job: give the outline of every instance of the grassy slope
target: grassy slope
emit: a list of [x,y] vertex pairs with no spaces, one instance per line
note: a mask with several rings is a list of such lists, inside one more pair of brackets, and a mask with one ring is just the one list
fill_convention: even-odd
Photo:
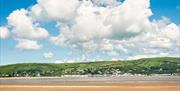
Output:
[[[66,63],[60,64],[42,63],[31,63],[15,64],[3,66],[0,66],[0,77],[2,73],[3,74],[11,74],[14,72],[20,72],[21,74],[24,72],[31,72],[31,73],[36,71],[38,72],[42,71],[51,72],[49,73],[45,73],[50,75],[47,76],[59,76],[65,74],[81,74],[76,70],[84,70],[87,72],[82,74],[87,74],[87,73],[89,69],[91,74],[92,73],[94,73],[90,70],[95,70],[95,71],[100,70],[105,70],[113,68],[122,70],[125,73],[140,73],[145,69],[151,74],[156,73],[156,69],[164,68],[163,69],[164,71],[159,73],[176,73],[180,74],[180,58],[162,57],[160,58],[148,58],[136,60],[122,61],[116,61],[98,62],[80,63]],[[133,70],[134,71],[129,71],[129,70]],[[105,71],[101,71],[103,72]],[[147,73],[146,71],[145,73]],[[173,72],[170,72],[171,71]]]

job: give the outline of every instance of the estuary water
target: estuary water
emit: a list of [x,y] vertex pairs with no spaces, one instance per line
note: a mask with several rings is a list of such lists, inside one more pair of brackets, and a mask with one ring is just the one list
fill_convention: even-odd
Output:
[[118,77],[31,77],[15,78],[0,78],[0,83],[1,85],[8,84],[56,84],[72,82],[95,82],[112,83],[136,83],[140,82],[138,83],[144,82],[142,83],[146,82],[151,83],[151,82],[158,83],[156,82],[165,83],[179,83],[180,85],[180,76],[120,76]]

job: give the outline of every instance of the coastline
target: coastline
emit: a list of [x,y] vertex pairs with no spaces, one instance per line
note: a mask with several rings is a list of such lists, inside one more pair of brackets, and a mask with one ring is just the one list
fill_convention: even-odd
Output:
[[122,76],[118,77],[72,77],[22,77],[4,78],[0,78],[0,87],[1,91],[179,91],[180,87],[180,76]]
[[133,83],[135,82],[142,83],[146,82],[144,83],[179,83],[180,85],[180,76],[120,76],[116,77],[18,77],[0,78],[0,82],[1,86],[3,84],[32,84],[30,83],[35,84],[51,83],[52,84],[57,83],[55,84],[59,83],[60,85],[60,83],[75,82],[73,83],[78,82],[97,82],[102,83],[100,82],[109,83]]
[[82,78],[88,78],[86,77],[91,78],[92,78],[101,77],[99,78],[108,77],[106,78],[111,77],[180,77],[180,75],[148,75],[150,76],[146,75],[124,75],[112,76],[114,75],[110,76],[89,76],[79,75],[81,76],[77,75],[78,76],[74,75],[73,76],[69,75],[70,76],[51,76],[53,77],[49,76],[35,77],[0,77],[0,79],[27,79],[42,78],[68,78],[72,77],[77,78],[77,77]]
[[71,84],[61,85],[54,85],[50,84],[44,85],[36,85],[32,84],[26,85],[18,84],[20,85],[0,85],[0,87],[1,91],[179,91],[180,87],[180,85],[176,83],[176,84],[169,83],[159,84],[155,83],[157,84],[151,83],[131,83],[117,84],[111,83],[113,84],[108,84],[108,85],[103,83],[99,84],[93,83],[93,85],[89,84],[69,85]]

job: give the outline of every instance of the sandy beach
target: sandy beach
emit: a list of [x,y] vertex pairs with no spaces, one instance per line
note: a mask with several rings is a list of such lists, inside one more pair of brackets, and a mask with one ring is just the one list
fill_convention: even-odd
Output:
[[178,84],[149,84],[145,83],[137,84],[136,83],[122,84],[116,85],[118,84],[109,84],[109,85],[101,83],[103,84],[99,85],[68,85],[70,86],[66,85],[49,85],[51,84],[47,85],[0,85],[0,90],[3,91],[180,91],[180,85]]
[[[122,78],[117,81],[110,81],[106,78],[102,78],[101,79],[102,80],[94,81],[95,80],[100,78],[82,78],[81,80],[77,80],[77,78],[3,78],[0,79],[0,91],[180,91],[180,86],[179,77],[159,77],[162,80],[156,81],[150,81],[149,79],[153,79],[158,77],[151,77],[150,77],[147,79],[146,77],[142,78],[145,79],[142,81],[142,80],[138,77],[122,77]],[[114,80],[113,79],[117,80],[117,78],[109,78],[110,80]],[[134,79],[136,78],[136,80],[132,81],[128,81]],[[170,80],[166,79],[169,78]],[[129,79],[127,80],[126,78],[127,78]],[[139,81],[137,80],[141,80],[141,81]],[[65,79],[66,81],[63,80]]]

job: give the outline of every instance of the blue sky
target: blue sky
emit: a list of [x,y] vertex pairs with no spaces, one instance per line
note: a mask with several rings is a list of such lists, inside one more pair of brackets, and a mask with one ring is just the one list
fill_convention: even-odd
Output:
[[[42,48],[38,50],[22,50],[15,47],[17,41],[16,41],[11,37],[9,38],[0,40],[0,63],[1,65],[6,64],[22,63],[26,62],[28,63],[37,62],[41,62],[46,63],[44,62],[53,63],[58,60],[62,60],[68,58],[69,58],[69,53],[71,53],[72,48],[67,48],[62,46],[58,46],[48,42],[47,40],[43,40],[43,39],[38,40],[39,43],[43,44],[43,48]],[[164,16],[170,19],[171,21],[172,22],[178,25],[180,24],[180,20],[179,18],[180,12],[179,6],[180,8],[180,1],[178,0],[151,0],[150,3],[151,3],[150,8],[152,10],[153,14],[150,18],[150,22],[151,21],[155,19],[157,20]],[[0,26],[7,26],[7,17],[15,10],[23,8],[28,9],[37,3],[36,0],[0,0]],[[40,21],[41,26],[47,30],[51,36],[56,36],[59,34],[58,29],[55,25],[57,25],[55,21],[49,21],[51,22],[47,22],[41,23]],[[101,57],[105,60],[111,60],[111,57],[109,57],[105,54],[101,54],[103,53],[101,51],[97,51],[90,55],[92,59],[93,58],[97,57],[94,55],[97,55]],[[52,58],[48,59],[44,58],[43,55],[44,53],[48,53],[46,52],[52,52],[54,56]],[[173,53],[177,55],[180,53]],[[125,57],[126,56],[122,56],[118,58]],[[127,54],[130,55],[131,53]]]
[[180,1],[178,0],[170,0],[172,1],[168,0],[151,0],[151,8],[154,14],[152,17],[153,18],[151,19],[156,18],[154,19],[159,18],[162,16],[165,16],[171,19],[172,21],[177,23],[178,25],[180,22],[180,20],[178,19],[177,19],[179,15],[179,12],[180,10],[176,9],[180,6]]

